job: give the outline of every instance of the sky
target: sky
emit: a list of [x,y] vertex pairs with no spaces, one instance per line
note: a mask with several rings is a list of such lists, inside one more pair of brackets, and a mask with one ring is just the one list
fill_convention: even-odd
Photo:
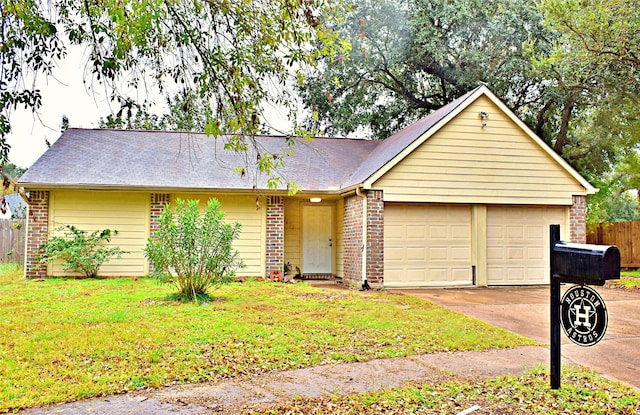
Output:
[[100,117],[104,117],[110,113],[109,103],[105,98],[104,92],[93,94],[84,86],[83,47],[69,47],[69,53],[50,77],[39,76],[36,84],[42,91],[42,106],[38,111],[37,117],[31,111],[19,108],[11,113],[11,121],[12,132],[8,137],[8,142],[11,146],[9,160],[20,167],[29,167],[46,151],[47,147],[45,140],[54,143],[60,136],[60,126],[63,114],[69,118],[71,127],[97,128]]
[[[98,88],[91,92],[84,83],[90,79],[85,74],[85,47],[68,45],[68,54],[48,78],[41,76],[37,79],[37,85],[42,91],[42,105],[36,117],[31,111],[20,108],[12,112],[10,116],[12,131],[8,138],[10,146],[9,161],[20,167],[30,167],[47,149],[46,141],[52,144],[61,136],[61,122],[64,114],[69,118],[69,127],[84,128],[98,128],[99,120],[119,108],[107,99],[107,92]],[[291,128],[291,124],[284,115],[285,111],[271,105],[264,105],[265,115],[271,125],[285,132]],[[157,101],[163,101],[160,97]]]

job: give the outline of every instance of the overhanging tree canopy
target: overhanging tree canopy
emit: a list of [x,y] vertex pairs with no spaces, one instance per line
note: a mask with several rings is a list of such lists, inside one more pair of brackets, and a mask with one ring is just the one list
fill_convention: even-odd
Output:
[[[206,125],[206,132],[215,136],[223,133],[236,133],[228,142],[229,149],[242,150],[248,145],[247,139],[260,130],[264,122],[261,106],[266,99],[292,109],[293,104],[286,83],[294,75],[303,80],[306,70],[314,66],[320,56],[333,54],[337,48],[347,46],[337,42],[337,33],[331,28],[340,5],[330,0],[257,0],[247,1],[213,0],[3,0],[0,4],[0,44],[2,51],[0,75],[0,161],[5,161],[9,150],[5,139],[11,128],[10,112],[19,105],[37,111],[41,104],[42,91],[34,87],[34,77],[50,75],[57,62],[65,58],[68,44],[86,45],[88,53],[85,82],[106,85],[112,93],[111,99],[127,103],[126,88],[135,89],[139,95],[146,88],[171,95],[178,88],[195,95],[210,105],[213,116]],[[268,171],[272,168],[273,158],[262,157],[259,168]]]

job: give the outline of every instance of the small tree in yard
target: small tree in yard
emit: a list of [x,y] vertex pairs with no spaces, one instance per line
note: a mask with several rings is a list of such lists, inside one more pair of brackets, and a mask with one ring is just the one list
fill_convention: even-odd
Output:
[[232,248],[232,242],[239,236],[240,228],[239,223],[229,224],[224,221],[224,213],[220,211],[220,202],[215,199],[209,199],[204,216],[200,213],[197,200],[185,201],[178,198],[173,209],[168,205],[159,218],[159,229],[153,238],[149,238],[144,254],[154,263],[154,275],[161,281],[174,284],[178,290],[177,298],[184,301],[193,301],[207,296],[207,290],[216,288],[231,281],[235,274],[235,270],[244,266],[236,250]]
[[111,239],[112,235],[117,235],[118,231],[107,229],[90,232],[79,229],[72,225],[66,225],[65,227],[56,229],[55,232],[64,232],[63,236],[54,236],[49,238],[48,242],[40,247],[42,254],[39,259],[41,264],[45,264],[60,258],[64,261],[64,269],[68,271],[82,273],[86,278],[94,278],[98,276],[98,271],[101,265],[107,262],[114,257],[120,258],[122,254],[127,253],[118,247],[111,247],[105,246]]

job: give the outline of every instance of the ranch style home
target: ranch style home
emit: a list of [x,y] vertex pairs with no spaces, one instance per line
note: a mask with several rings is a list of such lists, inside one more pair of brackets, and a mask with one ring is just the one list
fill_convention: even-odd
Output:
[[[390,287],[473,286],[545,284],[549,282],[549,224],[560,224],[563,240],[586,242],[585,197],[597,190],[552,150],[519,119],[487,88],[482,85],[385,140],[318,138],[312,141],[298,140],[289,156],[286,137],[262,136],[254,138],[262,156],[284,157],[285,166],[279,171],[285,181],[295,181],[300,190],[290,196],[284,184],[269,190],[266,176],[252,169],[258,154],[252,147],[246,155],[224,149],[224,136],[216,139],[200,134],[176,132],[68,129],[19,181],[29,195],[28,237],[25,270],[30,278],[66,275],[60,263],[42,266],[36,262],[38,250],[53,229],[69,224],[88,230],[110,228],[120,231],[111,241],[129,253],[102,266],[102,276],[141,276],[149,274],[151,266],[142,253],[147,240],[158,227],[158,218],[165,206],[178,198],[201,200],[203,209],[210,197],[219,199],[228,220],[242,223],[241,234],[235,245],[247,265],[236,274],[242,277],[265,277],[287,264],[308,278],[339,277],[353,287],[365,283]],[[236,167],[245,166],[244,175]]]

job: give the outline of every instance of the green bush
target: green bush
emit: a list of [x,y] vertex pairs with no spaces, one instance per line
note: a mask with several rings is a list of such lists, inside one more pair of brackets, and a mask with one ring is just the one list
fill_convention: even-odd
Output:
[[244,266],[236,250],[232,248],[232,242],[238,237],[240,230],[240,223],[229,224],[224,221],[224,213],[220,211],[220,202],[215,199],[209,199],[204,216],[200,213],[197,200],[184,201],[178,198],[173,209],[168,205],[159,218],[159,229],[155,234],[155,238],[149,238],[145,251],[147,258],[151,260],[154,266],[154,274],[160,281],[174,284],[178,290],[177,298],[184,301],[191,301],[207,297],[207,289],[214,289],[231,281],[237,269]]
[[127,253],[118,247],[109,247],[105,246],[111,239],[112,235],[117,235],[117,230],[104,229],[91,232],[79,229],[71,224],[55,230],[55,232],[63,232],[63,236],[53,236],[49,238],[48,242],[40,247],[42,254],[39,259],[41,264],[45,264],[51,262],[56,259],[61,258],[64,262],[64,269],[68,271],[80,273],[89,278],[94,278],[98,276],[98,271],[101,265],[107,262],[114,257],[120,258],[122,254]]

